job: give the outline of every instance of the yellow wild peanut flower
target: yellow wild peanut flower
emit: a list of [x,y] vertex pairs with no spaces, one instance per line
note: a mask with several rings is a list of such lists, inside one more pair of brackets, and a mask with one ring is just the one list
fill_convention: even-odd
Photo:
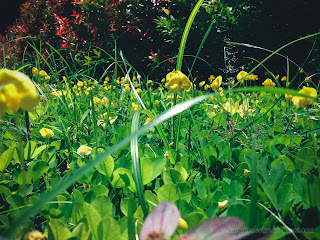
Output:
[[155,100],[155,105],[158,106],[159,104],[159,100]]
[[209,75],[211,76],[207,79],[210,81],[211,84],[215,78],[215,76],[214,75]]
[[46,71],[42,70],[39,72],[39,75],[42,77],[46,77],[47,75]]
[[220,75],[216,78],[215,79],[211,84],[210,87],[211,85],[212,90],[216,90],[216,89],[220,88],[222,81],[222,76]]
[[305,82],[310,82],[311,81],[311,77],[306,77],[305,80]]
[[292,98],[292,102],[294,106],[294,107],[298,108],[302,106],[307,106],[313,103],[315,100],[317,96],[317,90],[314,88],[310,87],[306,87],[304,86],[298,93],[307,95],[308,96],[312,97],[313,98],[309,98],[298,96],[293,96]]
[[39,72],[39,70],[35,67],[32,68],[32,73],[33,75],[37,75]]
[[41,130],[40,128],[40,133],[43,138],[49,138],[54,136],[54,132],[50,129],[46,128],[42,128]]
[[126,92],[130,92],[131,88],[129,86],[125,86],[125,90]]
[[77,84],[78,87],[80,88],[84,86],[84,83],[81,81],[80,80]]
[[285,94],[285,99],[287,100],[291,100],[293,96],[290,94]]
[[7,109],[11,109],[16,112],[20,108],[26,111],[29,111],[36,107],[38,100],[38,95],[37,90],[35,86],[28,76],[20,72],[7,69],[1,69],[0,72],[0,117]]
[[204,87],[204,89],[206,92],[209,88],[210,90],[210,85],[206,84]]
[[188,225],[186,221],[180,217],[179,216],[179,220],[178,227],[179,227],[183,229],[188,229]]
[[135,103],[133,101],[132,106],[132,108],[133,106],[132,111],[135,112],[139,109],[139,106]]
[[167,87],[171,93],[175,93],[179,92],[182,88],[188,91],[192,88],[192,84],[188,77],[180,71],[178,70],[174,70],[166,75],[167,84],[166,88]]
[[[248,76],[249,76],[247,72],[244,71],[241,71],[239,72],[236,77],[238,81],[240,81],[240,83],[244,83],[244,81],[248,79]],[[248,75],[248,76],[245,75]],[[245,77],[246,76],[246,77]]]
[[41,240],[45,239],[45,238],[44,234],[38,231],[39,230],[35,230],[31,232],[30,232],[26,234],[25,233],[24,240]]
[[93,97],[93,101],[95,105],[100,104],[101,103],[101,99],[97,97]]
[[199,83],[199,87],[201,87],[205,85],[205,81],[203,81]]
[[258,75],[252,75],[252,74],[248,76],[248,80],[257,81],[258,79]]
[[86,145],[82,145],[77,149],[77,153],[81,155],[87,155],[91,154],[92,150],[92,148]]
[[281,81],[286,81],[287,79],[286,75],[285,77],[284,75],[282,78],[281,76]]
[[153,120],[152,118],[148,117],[145,122],[144,125],[146,125]]
[[218,205],[220,210],[224,208],[228,203],[228,200],[225,200],[221,202],[218,202]]
[[214,97],[212,95],[209,99],[209,101],[213,101],[214,99]]
[[250,170],[246,169],[244,169],[244,175],[246,175],[250,172],[252,172]]
[[261,84],[265,87],[270,87],[271,88],[275,86],[276,84],[270,79],[268,78]]
[[136,92],[139,94],[143,91],[139,88],[135,90],[137,91]]

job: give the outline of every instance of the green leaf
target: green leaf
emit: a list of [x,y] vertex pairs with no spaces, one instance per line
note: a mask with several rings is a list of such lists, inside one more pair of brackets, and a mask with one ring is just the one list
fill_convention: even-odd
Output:
[[34,165],[31,172],[32,172],[32,176],[33,182],[34,182],[40,178],[42,174],[43,174],[49,170],[49,164],[47,162],[43,161],[37,161]]
[[85,201],[83,196],[81,192],[77,189],[73,189],[73,202],[79,204],[83,204]]
[[[136,187],[133,179],[131,171],[127,169],[123,168],[117,168],[113,173],[113,179],[111,183],[115,188],[121,188],[125,186],[126,186],[125,180],[124,176],[126,176],[129,181],[129,185],[128,186],[130,190],[135,192],[136,191]],[[122,178],[121,176],[122,174]]]
[[315,176],[309,176],[306,183],[304,185],[304,199],[306,203],[313,207],[317,207],[320,212],[320,200],[319,202],[320,197],[320,193],[319,189],[320,183],[320,178]]
[[232,195],[232,196],[237,197],[241,197],[243,193],[243,188],[241,184],[238,181],[234,180],[236,181],[231,181],[230,187],[230,191]]
[[111,240],[120,239],[120,227],[119,223],[115,220],[111,218],[103,218],[100,224],[102,225],[103,231],[103,235],[102,232],[100,232],[98,234],[99,238],[97,239],[106,240]]
[[163,180],[165,184],[169,184],[174,183],[183,182],[185,181],[182,175],[177,170],[173,169],[167,169],[164,173]]
[[295,164],[296,168],[300,170],[305,173],[307,173],[315,166],[315,162],[316,156],[314,150],[309,148],[304,148],[299,150],[295,157]]
[[47,146],[45,145],[43,145],[39,147],[34,150],[31,157],[33,159],[37,157],[42,151],[46,149]]
[[263,189],[266,194],[273,205],[274,207],[278,209],[277,199],[277,195],[272,185],[268,183],[263,183],[262,186]]
[[[108,177],[111,177],[112,174],[114,169],[114,159],[110,155],[106,157],[106,158],[100,165],[96,166],[96,169],[102,174]],[[98,153],[101,153],[105,151],[103,149],[99,150],[98,148]]]
[[85,202],[83,206],[84,206],[85,216],[87,220],[89,229],[90,229],[93,235],[96,240],[101,239],[99,238],[98,237],[98,226],[101,221],[101,218],[99,213],[94,207],[89,204]]
[[291,171],[292,173],[295,169],[295,167],[292,161],[288,157],[284,155],[280,155],[276,160],[271,163],[271,168],[272,168],[279,163],[282,162],[285,164],[285,169]]
[[88,240],[90,235],[90,231],[86,231],[86,227],[84,223],[82,222],[81,222],[73,229],[72,234],[74,237],[78,237],[79,240]]
[[24,149],[24,159],[28,159],[31,158],[32,155],[36,147],[37,143],[34,141],[28,141]]
[[177,184],[179,192],[179,194],[178,195],[181,200],[184,200],[189,203],[191,199],[191,189],[187,183],[179,183]]
[[202,199],[207,193],[207,189],[204,183],[201,179],[202,178],[195,178],[194,180],[196,189],[199,197]]
[[91,204],[91,206],[95,208],[99,214],[100,214],[101,218],[106,217],[113,217],[115,212],[114,206],[113,205],[111,201],[107,196],[102,195],[96,198],[95,198]]
[[293,189],[293,185],[291,184],[285,184],[280,186],[277,192],[277,202],[278,210],[283,210],[285,203],[286,205],[292,193]]
[[161,156],[162,157],[158,157],[152,160],[153,168],[153,173],[151,179],[152,180],[153,180],[161,174],[166,164],[167,160],[166,158]]
[[182,177],[184,181],[186,181],[188,177],[188,173],[187,172],[183,166],[181,162],[179,162],[175,165],[174,169],[178,171]]
[[47,238],[51,240],[68,240],[68,239],[73,237],[72,233],[71,233],[61,220],[55,219],[53,219],[48,222],[48,236]]
[[267,182],[273,186],[274,189],[277,189],[278,187],[285,175],[285,168],[284,163],[281,162],[277,164],[271,169]]
[[140,164],[141,172],[142,182],[144,186],[152,180],[153,172],[153,165],[150,159],[146,157],[141,157],[140,160]]
[[6,168],[12,159],[15,148],[9,148],[0,155],[0,171],[3,172]]
[[179,199],[179,197],[177,191],[177,186],[175,184],[171,184],[169,183],[164,185],[157,190],[158,201],[160,202],[164,200],[167,200],[173,203]]

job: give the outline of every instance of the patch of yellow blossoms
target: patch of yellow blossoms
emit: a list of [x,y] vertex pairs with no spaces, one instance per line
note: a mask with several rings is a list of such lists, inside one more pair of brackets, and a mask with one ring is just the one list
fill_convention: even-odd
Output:
[[0,117],[7,109],[11,109],[16,112],[20,108],[24,110],[29,111],[36,107],[38,100],[38,93],[36,88],[33,83],[28,76],[20,72],[7,69],[1,69],[0,72]]

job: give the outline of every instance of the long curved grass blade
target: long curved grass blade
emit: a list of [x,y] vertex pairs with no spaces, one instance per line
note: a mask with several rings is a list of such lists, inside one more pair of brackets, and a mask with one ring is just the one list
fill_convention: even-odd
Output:
[[[133,176],[136,186],[139,201],[141,205],[142,210],[144,214],[145,219],[146,218],[149,212],[144,196],[142,178],[141,173],[140,162],[138,154],[138,137],[136,136],[131,138],[131,152],[132,162],[133,172]],[[139,126],[139,118],[141,111],[142,110],[137,110],[134,114],[132,121],[131,129],[131,133],[133,133],[138,130]]]
[[185,46],[189,32],[190,32],[191,26],[198,11],[204,0],[199,0],[197,4],[195,6],[190,15],[186,25],[185,28],[181,41],[180,45],[179,50],[177,61],[176,70],[181,70],[183,57]]
[[[98,155],[84,166],[76,170],[69,175],[62,178],[60,182],[48,191],[43,193],[39,198],[37,202],[31,207],[26,209],[17,219],[11,226],[6,233],[10,240],[14,236],[15,232],[19,229],[19,227],[27,223],[31,217],[35,216],[41,209],[44,206],[50,201],[54,199],[59,193],[63,192],[67,188],[74,183],[79,179],[90,172],[96,166],[104,161],[106,157],[121,149],[131,142],[132,138],[137,137],[147,132],[150,128],[155,127],[159,124],[169,119],[173,116],[180,113],[201,102],[207,99],[212,96],[217,96],[219,93],[213,93],[201,96],[200,96],[176,105],[168,110],[164,112],[148,124],[140,128],[128,135],[122,140],[108,149],[104,152]],[[267,92],[285,94],[285,93],[300,96],[309,97],[303,94],[299,94],[298,91],[286,89],[277,89],[258,87],[248,87],[246,88],[240,88],[231,90],[235,92],[258,92],[256,91]],[[230,90],[227,90],[226,93],[230,91]]]

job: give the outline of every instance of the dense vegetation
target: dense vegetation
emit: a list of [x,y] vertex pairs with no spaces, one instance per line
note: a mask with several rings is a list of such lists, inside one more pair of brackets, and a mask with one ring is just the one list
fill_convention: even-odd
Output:
[[[1,38],[0,103],[0,239],[169,239],[239,239],[320,239],[319,146],[319,106],[317,94],[319,87],[319,36],[317,26],[305,25],[305,29],[292,30],[293,16],[287,15],[287,28],[274,20],[264,21],[270,11],[276,20],[282,12],[270,7],[273,1],[182,1],[105,1],[30,0],[21,6],[21,15],[16,24]],[[263,41],[261,23],[267,23],[264,31],[286,31],[286,38],[275,38],[270,35]],[[303,1],[295,0],[307,23],[312,6]],[[289,1],[278,3],[286,6]]]

